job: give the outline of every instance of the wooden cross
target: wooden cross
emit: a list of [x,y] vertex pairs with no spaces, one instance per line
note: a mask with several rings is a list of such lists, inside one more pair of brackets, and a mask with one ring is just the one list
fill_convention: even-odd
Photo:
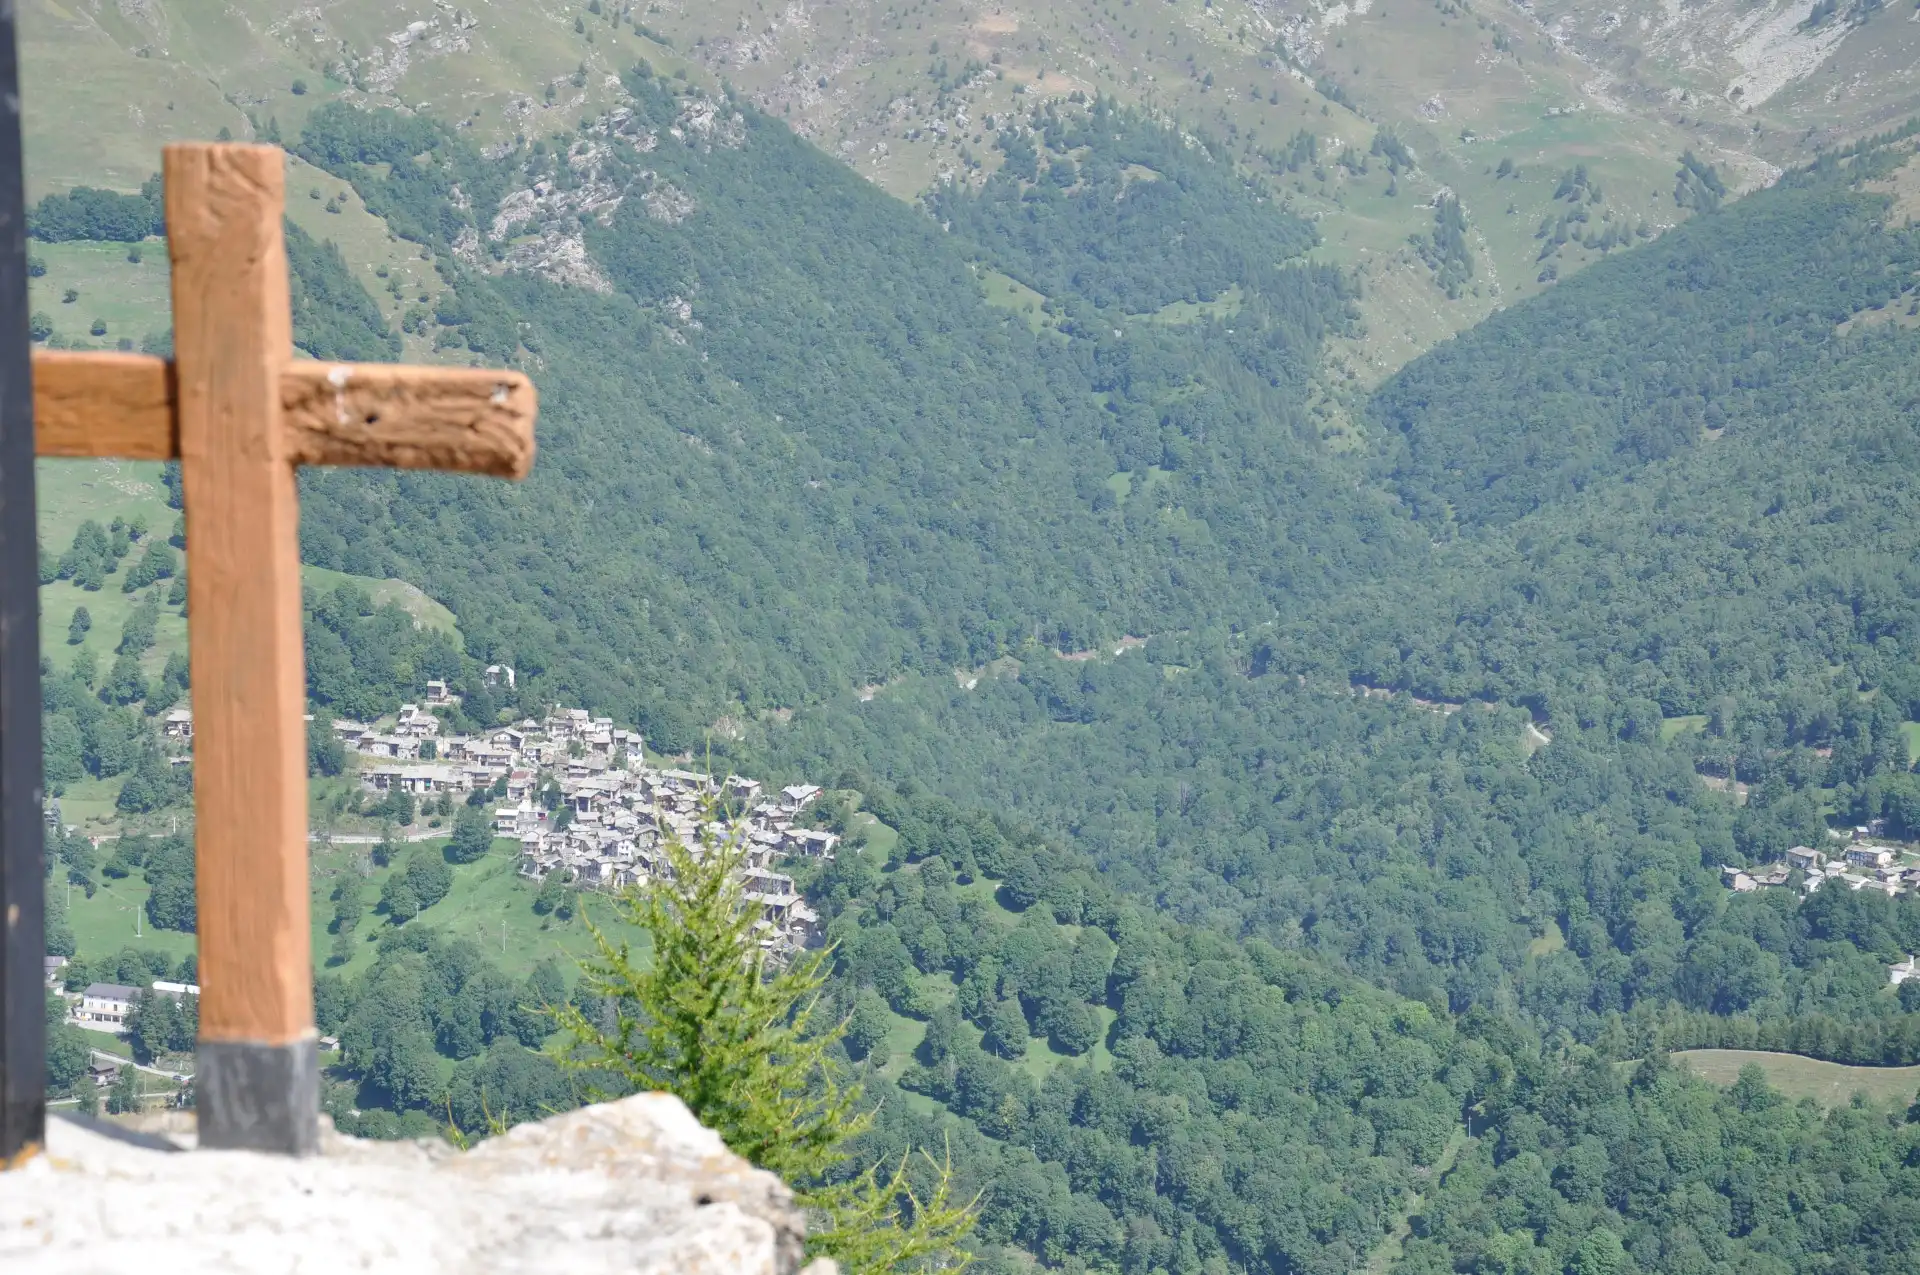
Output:
[[36,450],[40,457],[180,458],[185,502],[190,665],[195,715],[195,786],[200,1008],[196,1093],[200,1145],[309,1154],[317,1145],[318,1074],[312,998],[306,728],[295,467],[322,464],[453,470],[519,478],[532,466],[536,395],[519,372],[294,361],[282,221],[285,157],[277,146],[183,143],[165,148],[164,175],[175,350],[173,361],[135,354],[37,352],[32,362]]

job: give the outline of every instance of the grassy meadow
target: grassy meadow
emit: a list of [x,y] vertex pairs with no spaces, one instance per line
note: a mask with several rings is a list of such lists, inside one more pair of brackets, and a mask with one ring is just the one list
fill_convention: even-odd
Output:
[[1810,1098],[1827,1108],[1845,1105],[1858,1092],[1877,1105],[1906,1105],[1914,1102],[1920,1090],[1920,1066],[1879,1068],[1846,1065],[1789,1054],[1756,1051],[1704,1049],[1673,1053],[1672,1058],[1713,1084],[1724,1086],[1735,1082],[1741,1069],[1750,1063],[1760,1065],[1774,1089],[1793,1099]]

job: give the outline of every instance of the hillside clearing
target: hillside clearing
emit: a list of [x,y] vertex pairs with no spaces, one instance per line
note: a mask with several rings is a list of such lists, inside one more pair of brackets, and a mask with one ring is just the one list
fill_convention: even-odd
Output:
[[1706,1049],[1677,1052],[1671,1056],[1711,1083],[1724,1086],[1735,1082],[1741,1069],[1750,1063],[1761,1066],[1773,1088],[1793,1099],[1810,1098],[1828,1108],[1846,1105],[1856,1092],[1865,1094],[1869,1101],[1879,1104],[1911,1104],[1920,1088],[1920,1066],[1885,1068],[1853,1066],[1788,1054],[1757,1051]]

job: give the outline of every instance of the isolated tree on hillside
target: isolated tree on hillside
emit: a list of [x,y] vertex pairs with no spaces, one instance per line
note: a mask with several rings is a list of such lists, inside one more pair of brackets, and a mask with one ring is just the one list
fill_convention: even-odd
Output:
[[1023,1011],[1017,999],[1010,997],[996,1001],[989,1009],[983,1043],[989,1051],[1010,1059],[1024,1057],[1030,1041],[1031,1033]]
[[484,857],[492,846],[493,831],[489,814],[484,807],[465,806],[456,814],[453,834],[445,850],[445,856],[449,862],[460,864],[472,863]]

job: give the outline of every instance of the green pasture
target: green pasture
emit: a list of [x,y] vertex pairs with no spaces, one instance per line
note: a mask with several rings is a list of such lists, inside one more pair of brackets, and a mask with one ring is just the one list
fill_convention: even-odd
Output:
[[1920,1094],[1920,1066],[1878,1068],[1846,1065],[1789,1054],[1757,1051],[1701,1049],[1673,1053],[1672,1057],[1711,1083],[1723,1086],[1733,1083],[1744,1066],[1757,1063],[1765,1073],[1772,1087],[1792,1099],[1810,1098],[1828,1108],[1845,1105],[1859,1092],[1874,1104],[1907,1106]]
[[[539,887],[516,875],[517,843],[500,839],[486,857],[472,864],[453,865],[453,884],[447,896],[407,924],[430,926],[452,937],[466,937],[480,944],[488,959],[513,977],[523,977],[541,960],[557,956],[569,969],[594,946],[583,915],[613,938],[645,951],[644,933],[616,916],[614,899],[589,892],[572,918],[564,921],[532,911]],[[315,846],[312,859],[312,922],[315,968],[354,975],[373,965],[379,939],[393,927],[375,908],[385,880],[415,852],[441,853],[443,841],[402,844],[388,867],[373,867],[370,845]],[[131,947],[163,951],[176,962],[196,949],[194,935],[152,928],[143,915],[149,888],[138,873],[118,881],[98,875],[91,899],[81,887],[56,882],[49,888],[70,891],[68,914],[80,956],[92,960]],[[364,910],[354,934],[353,955],[344,966],[326,966],[332,943],[333,891],[345,873],[357,871],[365,875]],[[102,863],[112,855],[113,842],[107,841],[98,850]]]
[[302,565],[302,582],[320,592],[328,592],[346,582],[367,591],[376,607],[394,601],[412,615],[419,625],[442,631],[454,639],[457,645],[464,645],[455,615],[443,604],[433,599],[418,587],[398,579],[375,579],[310,565]]
[[985,299],[989,305],[1021,315],[1035,333],[1055,327],[1054,318],[1044,310],[1048,298],[1041,293],[1000,271],[982,267],[978,272]]
[[[53,320],[55,338],[70,345],[112,349],[125,339],[137,350],[147,338],[159,336],[169,328],[169,265],[164,241],[154,238],[135,245],[107,242],[30,243],[29,255],[45,266],[45,274],[30,280],[30,309]],[[90,332],[95,319],[107,325],[103,336]]]
[[1660,729],[1660,737],[1663,742],[1668,742],[1684,734],[1698,733],[1704,731],[1709,720],[1706,714],[1686,715],[1663,719]]
[[1131,320],[1149,322],[1171,326],[1187,325],[1207,320],[1230,318],[1239,313],[1244,303],[1244,297],[1238,284],[1230,287],[1214,300],[1206,302],[1181,301],[1169,303],[1152,314],[1130,316]]
[[1549,918],[1546,922],[1546,930],[1544,934],[1531,940],[1528,948],[1529,956],[1538,957],[1562,950],[1566,947],[1566,939],[1557,921]]
[[[150,889],[138,872],[126,878],[115,880],[96,873],[96,886],[90,899],[81,887],[55,881],[48,886],[54,890],[70,890],[68,913],[79,956],[90,961],[114,954],[127,947],[164,952],[175,962],[196,950],[195,936],[154,927],[146,921],[144,909]],[[102,863],[112,856],[114,842],[102,842],[97,853]]]
[[[407,924],[430,926],[449,936],[475,940],[490,961],[513,977],[524,977],[540,960],[557,956],[569,969],[594,947],[586,917],[616,942],[626,941],[639,950],[646,948],[643,932],[617,918],[613,898],[586,892],[577,913],[567,921],[532,911],[539,887],[517,875],[518,844],[497,839],[488,855],[473,864],[453,865],[453,883],[448,895]],[[313,866],[313,934],[315,967],[355,975],[375,963],[378,940],[391,929],[391,923],[374,909],[387,878],[417,852],[439,853],[445,843],[437,840],[398,846],[388,867],[373,867],[370,845],[315,847]],[[332,944],[333,891],[345,872],[363,873],[365,910],[354,933],[351,959],[342,966],[326,966]]]

